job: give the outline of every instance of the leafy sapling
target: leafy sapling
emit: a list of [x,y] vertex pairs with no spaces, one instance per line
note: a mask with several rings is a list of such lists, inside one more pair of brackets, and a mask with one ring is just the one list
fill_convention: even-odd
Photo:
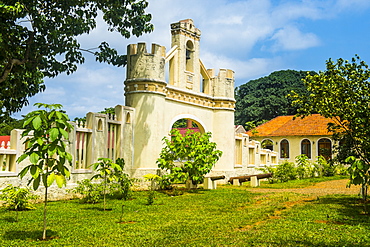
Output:
[[22,133],[22,137],[27,137],[25,142],[26,148],[24,154],[19,157],[17,163],[21,162],[28,157],[31,164],[25,167],[18,175],[22,178],[28,173],[32,174],[29,183],[32,183],[33,189],[37,190],[41,183],[45,189],[44,197],[43,230],[42,239],[46,239],[46,220],[48,193],[48,189],[55,181],[59,188],[66,185],[66,179],[70,177],[70,172],[67,166],[71,164],[72,160],[71,154],[66,151],[66,140],[68,140],[68,133],[72,130],[73,126],[69,122],[68,116],[61,109],[63,105],[57,104],[50,104],[36,103],[35,106],[46,109],[36,110],[26,115],[23,127],[26,130]]
[[117,171],[121,171],[122,170],[121,166],[113,162],[111,159],[107,158],[99,158],[97,163],[92,164],[93,167],[98,173],[91,178],[91,180],[96,179],[102,179],[103,181],[103,188],[104,212],[106,209],[106,200],[107,188],[108,184],[118,179],[117,175]]

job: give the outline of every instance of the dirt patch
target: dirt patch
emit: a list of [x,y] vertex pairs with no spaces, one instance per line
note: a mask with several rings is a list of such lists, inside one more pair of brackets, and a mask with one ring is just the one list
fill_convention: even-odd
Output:
[[284,192],[291,192],[303,194],[307,194],[315,196],[320,196],[332,194],[350,194],[355,195],[359,194],[361,186],[357,186],[353,185],[349,188],[346,187],[348,182],[348,179],[343,179],[341,180],[337,180],[321,182],[309,187],[292,189],[275,189],[253,188],[247,188],[247,191],[254,192],[260,192],[264,193],[277,192],[279,193]]
[[[321,182],[309,187],[293,189],[275,189],[253,188],[247,188],[247,191],[259,193],[271,193],[260,197],[256,197],[257,201],[254,203],[260,204],[264,201],[258,199],[267,199],[272,193],[290,192],[304,194],[309,196],[296,201],[288,201],[284,203],[283,209],[277,210],[265,220],[256,222],[253,224],[238,228],[235,230],[242,231],[248,231],[253,229],[254,227],[264,223],[270,220],[279,219],[284,211],[288,210],[294,206],[310,202],[317,200],[319,196],[334,194],[350,194],[355,195],[359,194],[361,186],[357,186],[351,185],[351,187],[347,188],[348,179],[341,180],[337,180]],[[316,223],[329,224],[334,224],[339,225],[344,224],[341,222],[331,221],[321,221]]]

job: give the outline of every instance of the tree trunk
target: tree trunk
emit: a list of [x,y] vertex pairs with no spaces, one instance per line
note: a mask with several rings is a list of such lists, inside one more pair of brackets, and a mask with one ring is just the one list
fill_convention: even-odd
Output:
[[46,238],[46,231],[47,219],[46,215],[47,211],[47,202],[48,196],[47,198],[48,192],[47,194],[48,190],[48,186],[45,186],[44,204],[43,217],[43,234],[42,239],[45,240]]

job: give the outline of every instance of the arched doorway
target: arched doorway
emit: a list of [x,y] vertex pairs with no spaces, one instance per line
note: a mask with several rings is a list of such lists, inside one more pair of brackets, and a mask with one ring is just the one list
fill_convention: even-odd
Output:
[[191,119],[187,119],[183,118],[178,120],[172,125],[172,129],[178,129],[180,133],[184,135],[188,130],[195,132],[199,132],[203,133],[200,129],[197,123]]

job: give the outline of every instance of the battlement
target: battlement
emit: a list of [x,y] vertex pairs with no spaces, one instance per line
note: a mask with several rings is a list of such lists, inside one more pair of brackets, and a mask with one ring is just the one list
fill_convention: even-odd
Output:
[[[229,79],[234,80],[234,71],[229,69],[219,69],[219,72],[217,76],[220,79]],[[212,78],[216,77],[215,74],[215,69],[207,69],[207,72],[210,78]]]
[[154,55],[164,57],[166,56],[166,48],[157,44],[152,44],[151,47],[151,53],[148,53],[147,51],[147,47],[146,43],[139,43],[137,44],[131,44],[127,46],[127,56],[136,55]]
[[213,69],[208,69],[207,72],[211,80],[213,96],[215,97],[219,97],[234,98],[234,71],[229,69],[220,69],[218,74],[219,75],[215,76],[215,70]]
[[166,48],[157,44],[152,44],[150,53],[148,53],[146,43],[139,43],[137,44],[131,44],[127,46],[127,61],[126,80],[140,80],[144,81],[149,79],[150,80],[165,81],[164,70],[165,64]]

